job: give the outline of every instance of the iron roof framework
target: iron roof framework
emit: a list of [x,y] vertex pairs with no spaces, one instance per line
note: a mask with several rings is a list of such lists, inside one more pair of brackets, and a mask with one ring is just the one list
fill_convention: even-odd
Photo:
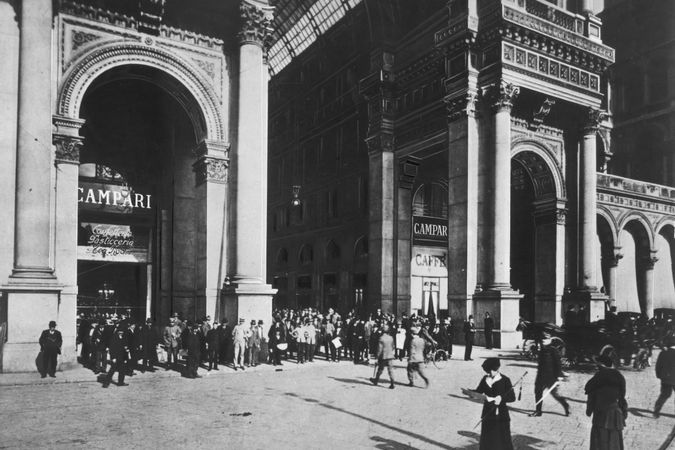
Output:
[[275,16],[273,22],[274,31],[272,37],[272,44],[268,53],[270,76],[277,74],[297,56],[305,50],[342,18],[352,9],[358,5],[363,0],[276,0],[271,2],[275,9]]

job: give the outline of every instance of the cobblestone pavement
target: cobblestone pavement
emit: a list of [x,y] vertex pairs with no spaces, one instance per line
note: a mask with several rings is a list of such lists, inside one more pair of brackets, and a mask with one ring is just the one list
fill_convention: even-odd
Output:
[[[570,378],[559,391],[571,400],[571,417],[564,417],[562,408],[550,397],[545,400],[543,418],[526,417],[534,405],[533,386],[536,370],[535,363],[518,358],[515,353],[479,349],[474,350],[474,361],[451,360],[446,368],[440,370],[430,366],[426,370],[432,384],[425,390],[420,379],[414,388],[406,387],[405,362],[396,362],[396,389],[389,391],[385,370],[385,382],[376,387],[368,383],[374,367],[343,362],[338,364],[321,361],[303,365],[286,362],[280,372],[267,365],[235,372],[228,368],[209,373],[201,368],[202,379],[184,379],[175,372],[144,373],[127,379],[131,386],[104,389],[91,372],[81,369],[57,373],[57,379],[40,379],[38,374],[0,374],[0,448],[158,448],[169,447],[267,449],[352,449],[367,448],[390,449],[477,449],[480,427],[475,427],[480,417],[481,405],[462,396],[461,387],[475,388],[482,375],[481,364],[484,357],[502,355],[502,372],[515,381],[526,371],[521,400],[512,404],[512,434],[516,449],[581,449],[589,447],[590,419],[586,417],[583,386],[592,374],[592,366],[586,372],[570,370]],[[651,418],[651,409],[659,390],[654,369],[650,367],[643,371],[623,370],[628,386],[629,415],[624,435],[626,449],[658,449],[675,448],[675,443],[669,443],[675,435],[675,405],[669,400],[660,419]],[[464,353],[462,346],[455,346],[456,355]]]

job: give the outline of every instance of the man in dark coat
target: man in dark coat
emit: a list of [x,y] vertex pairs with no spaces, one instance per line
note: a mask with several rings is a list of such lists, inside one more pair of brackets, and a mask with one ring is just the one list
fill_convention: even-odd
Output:
[[[544,345],[539,353],[537,375],[535,381],[535,391],[536,411],[529,416],[537,417],[542,415],[542,404],[543,406],[542,395],[545,389],[550,389],[556,382],[564,377],[562,370],[560,355],[556,348],[552,347],[548,341],[547,345]],[[550,391],[551,396],[557,400],[561,404],[564,409],[566,417],[569,415],[569,405],[565,398],[558,394],[557,386]]]
[[675,341],[672,337],[667,340],[668,348],[660,353],[657,359],[655,371],[657,377],[661,382],[661,391],[654,408],[654,417],[658,418],[662,407],[671,394],[675,389]]
[[145,324],[140,328],[139,332],[141,344],[141,348],[140,349],[143,361],[141,368],[141,372],[145,372],[145,370],[152,371],[154,372],[154,366],[157,356],[157,348],[156,350],[158,339],[155,330],[153,327],[152,319],[148,318]]
[[219,330],[220,342],[220,364],[227,364],[227,362],[232,360],[232,345],[231,336],[233,331],[232,327],[228,322],[228,318],[223,318],[221,321],[221,326]]
[[221,349],[221,329],[220,324],[214,320],[213,327],[208,330],[206,335],[206,339],[208,351],[208,370],[218,370],[218,360],[220,355]]
[[198,368],[200,360],[201,340],[200,326],[195,326],[188,322],[186,339],[187,355],[187,367],[186,376],[189,378],[202,378],[198,373]]
[[95,352],[94,369],[94,373],[105,373],[107,366],[107,343],[105,337],[105,323],[102,319],[98,324],[92,335],[92,345]]
[[476,329],[473,317],[471,314],[468,319],[464,324],[465,348],[464,361],[472,361],[471,355]]
[[43,372],[41,373],[41,377],[44,378],[48,375],[54,378],[57,366],[57,355],[61,354],[62,340],[62,335],[56,328],[56,321],[49,321],[49,328],[43,331],[39,339],[42,355]]
[[484,325],[485,341],[485,345],[486,349],[493,349],[492,335],[494,327],[494,321],[491,317],[489,312],[485,312]]
[[104,389],[108,387],[112,381],[115,372],[118,372],[118,386],[128,386],[128,384],[124,382],[126,369],[127,348],[128,340],[125,336],[125,331],[123,327],[117,327],[114,334],[111,339],[109,346],[110,357],[112,363],[103,385]]

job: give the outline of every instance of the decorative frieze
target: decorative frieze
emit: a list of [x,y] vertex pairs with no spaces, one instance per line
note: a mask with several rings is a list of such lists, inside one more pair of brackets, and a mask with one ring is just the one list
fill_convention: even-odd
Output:
[[600,80],[599,76],[546,56],[519,47],[502,41],[502,59],[505,65],[509,65],[523,69],[527,72],[535,73],[543,77],[565,85],[569,85],[598,93],[600,92]]
[[193,166],[196,176],[196,185],[200,185],[206,182],[211,182],[224,184],[228,182],[229,159],[209,156],[202,156]]
[[71,37],[72,37],[72,43],[71,45],[72,51],[75,51],[82,46],[94,41],[101,39],[101,35],[90,33],[84,31],[78,30],[73,30]]
[[238,35],[241,44],[252,43],[260,46],[264,48],[268,45],[272,35],[273,30],[271,25],[273,17],[273,7],[262,8],[242,0],[239,7],[241,22],[241,30]]

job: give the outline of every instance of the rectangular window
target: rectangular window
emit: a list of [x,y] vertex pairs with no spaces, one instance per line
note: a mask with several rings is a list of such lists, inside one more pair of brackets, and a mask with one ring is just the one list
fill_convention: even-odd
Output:
[[301,275],[303,276],[298,276],[297,281],[297,288],[300,289],[311,289],[312,287],[312,280],[311,275]]

